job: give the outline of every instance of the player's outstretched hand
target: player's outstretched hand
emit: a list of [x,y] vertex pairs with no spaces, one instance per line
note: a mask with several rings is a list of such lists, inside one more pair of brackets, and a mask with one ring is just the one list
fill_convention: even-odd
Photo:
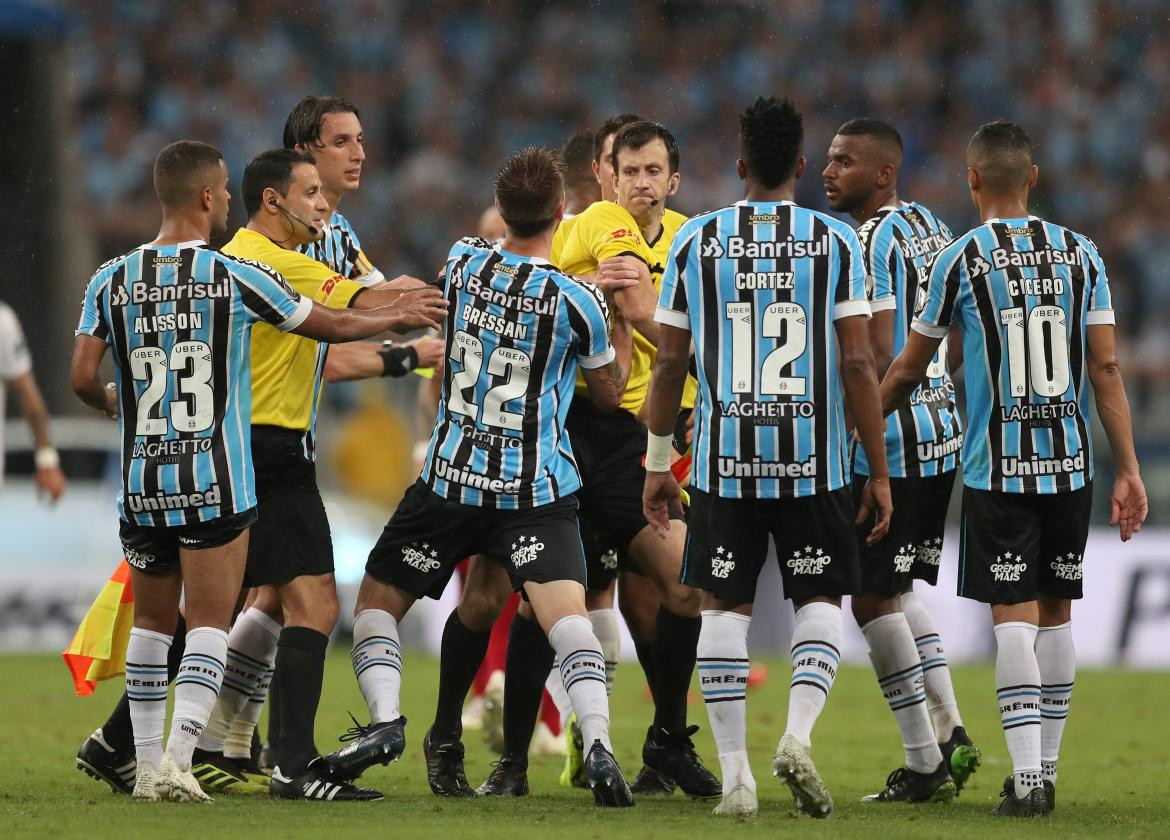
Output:
[[885,536],[888,531],[893,510],[889,483],[888,479],[875,479],[871,477],[867,480],[864,488],[855,523],[859,525],[867,521],[872,514],[875,523],[866,539],[867,544],[873,544]]
[[400,275],[393,280],[385,282],[387,288],[401,289],[405,290],[408,289],[421,288],[427,285],[424,281],[409,275]]
[[593,281],[602,291],[608,295],[621,290],[636,287],[643,279],[643,274],[648,280],[649,272],[644,262],[634,257],[623,255],[609,258],[601,261],[593,277]]
[[443,339],[431,336],[424,336],[409,342],[404,342],[405,346],[413,346],[418,356],[418,367],[429,367],[438,371],[442,369],[445,353],[445,343]]
[[676,513],[681,519],[683,511],[680,488],[672,473],[667,472],[647,472],[643,496],[643,511],[646,519],[660,539],[666,539],[670,526],[670,512]]
[[1122,541],[1127,541],[1139,531],[1148,514],[1148,504],[1144,484],[1138,472],[1127,474],[1118,474],[1115,479],[1111,496],[1111,516],[1110,525],[1120,525],[1120,537]]
[[448,304],[441,291],[435,288],[426,286],[406,290],[389,306],[398,320],[395,328],[408,329],[426,327],[441,329],[441,324],[446,315]]

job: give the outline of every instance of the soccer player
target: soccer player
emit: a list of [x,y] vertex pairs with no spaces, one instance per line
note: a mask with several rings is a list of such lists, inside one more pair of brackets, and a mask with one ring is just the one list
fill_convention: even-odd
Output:
[[[300,295],[268,268],[234,260],[206,247],[206,240],[225,231],[228,211],[227,170],[219,151],[203,143],[182,140],[163,149],[156,160],[153,182],[165,216],[157,239],[103,265],[88,283],[70,371],[73,389],[89,406],[118,418],[123,440],[123,483],[118,495],[121,539],[135,590],[135,618],[127,653],[127,682],[137,762],[134,796],[139,799],[210,802],[190,772],[193,751],[224,679],[228,627],[243,578],[249,528],[257,521],[256,496],[249,447],[250,392],[249,337],[253,323],[264,320],[280,330],[337,342],[369,337],[402,321],[395,309],[331,312]],[[188,630],[175,685],[175,708],[166,753],[162,744],[168,683],[166,661],[183,592]],[[107,389],[100,380],[100,365],[108,347],[114,354],[116,389]]]
[[[278,598],[280,622],[255,629],[264,650],[234,648],[229,667],[232,677],[224,696],[224,720],[231,720],[262,686],[267,669],[260,667],[273,655],[275,672],[286,676],[295,690],[278,692],[280,726],[269,793],[282,798],[310,798],[336,801],[367,796],[361,789],[325,784],[326,766],[317,759],[313,728],[321,687],[326,647],[338,613],[330,530],[315,477],[316,414],[327,345],[315,341],[283,335],[260,324],[252,334],[253,407],[252,454],[256,467],[258,500],[263,514],[253,531],[245,579],[249,586],[272,586]],[[274,267],[297,290],[332,308],[366,308],[390,304],[399,312],[398,329],[435,325],[437,291],[370,288],[342,277],[324,264],[294,249],[323,236],[326,207],[313,157],[293,150],[275,149],[258,155],[245,169],[242,192],[249,220],[223,248],[224,254]],[[217,755],[226,736],[221,725],[202,745],[199,760],[238,777],[243,769]],[[258,611],[273,619],[270,606],[260,611],[258,604],[244,614],[244,620],[259,619]]]
[[[928,368],[928,377],[887,424],[885,437],[892,501],[898,511],[885,538],[866,545],[869,522],[858,525],[858,548],[861,555],[861,591],[851,598],[853,614],[867,641],[878,681],[899,726],[905,753],[905,766],[890,775],[885,789],[864,801],[944,801],[959,792],[979,763],[979,754],[962,726],[941,639],[928,612],[912,591],[914,579],[936,584],[946,518],[962,437],[944,346]],[[830,208],[848,213],[859,223],[873,314],[868,326],[878,375],[883,376],[893,357],[904,346],[920,288],[932,257],[953,236],[944,224],[924,205],[898,200],[897,179],[902,160],[902,139],[893,127],[877,119],[854,119],[841,126],[832,140],[823,177]],[[857,452],[854,463],[853,496],[857,502],[869,472],[864,452]]]
[[680,491],[670,469],[670,452],[693,339],[699,382],[689,536],[682,580],[703,590],[702,629],[698,645],[700,680],[723,772],[723,798],[714,813],[746,817],[757,812],[757,795],[745,747],[745,693],[748,669],[747,636],[758,576],[767,556],[769,534],[775,543],[786,595],[796,607],[788,722],[771,766],[790,788],[800,809],[816,818],[829,815],[833,802],[810,757],[811,730],[825,703],[837,672],[842,631],[840,597],[855,591],[858,577],[844,409],[848,408],[869,461],[870,477],[862,496],[859,520],[878,512],[869,540],[880,539],[888,529],[891,507],[877,386],[868,336],[864,262],[858,238],[848,224],[793,204],[796,182],[804,171],[802,118],[789,101],[760,98],[741,114],[739,175],[746,183],[746,200],[693,218],[678,231],[664,275],[658,313],[661,330],[650,395],[644,500],[646,518],[663,539],[679,527],[668,519],[681,510]]
[[[0,411],[4,408],[6,386],[11,387],[18,397],[34,441],[35,482],[39,493],[55,503],[64,492],[66,483],[57,450],[53,447],[50,430],[50,417],[32,370],[32,360],[18,317],[8,305],[0,300]],[[4,479],[4,451],[3,435],[4,423],[0,420],[0,487]]]
[[889,368],[881,387],[883,412],[899,409],[921,382],[951,324],[958,324],[962,334],[967,403],[959,595],[991,605],[997,645],[995,676],[1001,719],[1013,765],[996,816],[1037,816],[1054,810],[1057,759],[1075,676],[1070,602],[1082,596],[1083,559],[1089,525],[1093,460],[1086,373],[1114,456],[1115,476],[1111,496],[1111,524],[1119,524],[1123,542],[1138,532],[1147,514],[1147,501],[1133,445],[1129,408],[1115,352],[1114,316],[1106,270],[1095,246],[1086,236],[1030,214],[1027,199],[1039,176],[1028,134],[1019,126],[1003,119],[981,126],[967,148],[967,184],[983,224],[954,240],[937,254],[906,344]]
[[398,709],[402,670],[397,624],[417,598],[440,595],[459,559],[477,551],[506,569],[522,590],[561,661],[561,673],[591,750],[586,761],[590,786],[599,805],[628,806],[634,802],[610,749],[603,659],[584,608],[584,561],[573,493],[580,483],[569,439],[562,431],[578,366],[601,411],[617,408],[629,370],[630,328],[618,314],[613,321],[615,340],[611,346],[605,304],[597,291],[560,272],[547,262],[552,235],[564,211],[560,155],[543,149],[526,149],[510,157],[496,175],[496,203],[507,229],[504,241],[495,247],[477,237],[461,240],[452,247],[441,281],[451,306],[447,332],[449,353],[438,414],[422,476],[407,493],[370,555],[355,611],[353,665],[373,721],[353,743],[328,757],[337,778],[354,778],[370,765],[395,759],[403,752],[405,720]]

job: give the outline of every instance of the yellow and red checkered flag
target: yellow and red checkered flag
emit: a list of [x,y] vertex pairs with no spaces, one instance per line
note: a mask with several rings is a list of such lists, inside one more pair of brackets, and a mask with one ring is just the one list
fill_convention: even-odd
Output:
[[125,655],[134,616],[134,598],[128,563],[123,559],[94,601],[78,628],[68,648],[62,655],[69,670],[78,696],[88,696],[93,693],[97,682],[124,675],[125,669]]

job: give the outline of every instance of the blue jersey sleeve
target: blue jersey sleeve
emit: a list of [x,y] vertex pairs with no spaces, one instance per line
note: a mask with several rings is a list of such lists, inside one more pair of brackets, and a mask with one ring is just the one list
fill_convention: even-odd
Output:
[[568,289],[565,300],[568,307],[569,321],[575,338],[578,361],[581,367],[588,369],[600,367],[612,361],[616,354],[609,340],[609,313],[603,296],[599,289],[591,284],[567,278],[567,282],[575,284],[576,288]]
[[869,221],[859,229],[858,236],[863,248],[869,300],[872,312],[897,308],[897,287],[895,274],[897,262],[894,258],[897,254],[892,222],[883,224],[886,219],[892,218],[893,213]]
[[661,282],[659,301],[655,316],[656,321],[680,329],[691,331],[686,285],[687,274],[690,273],[690,263],[695,256],[694,251],[697,239],[696,232],[702,229],[698,227],[691,229],[685,225],[676,236],[670,248]]
[[870,316],[871,312],[867,295],[865,262],[860,241],[856,233],[848,226],[842,225],[841,229],[835,229],[838,235],[838,276],[834,299],[834,320],[852,316]]
[[104,316],[102,304],[102,297],[107,289],[112,275],[108,270],[100,270],[91,278],[83,297],[81,316],[75,334],[79,335],[86,334],[105,341],[109,334],[109,328]]
[[1106,269],[1094,243],[1086,237],[1077,237],[1085,256],[1086,285],[1088,290],[1089,306],[1085,321],[1086,325],[1110,325],[1115,323],[1115,319]]
[[227,262],[235,285],[245,309],[253,319],[268,322],[285,332],[293,330],[307,318],[313,307],[313,301],[301,295],[289,285],[279,273],[262,264],[237,258]]
[[962,258],[965,244],[964,240],[958,240],[945,247],[937,253],[930,267],[926,289],[921,293],[914,320],[911,326],[915,331],[932,338],[940,339],[946,336],[951,323],[960,284],[961,273],[965,270],[965,263]]

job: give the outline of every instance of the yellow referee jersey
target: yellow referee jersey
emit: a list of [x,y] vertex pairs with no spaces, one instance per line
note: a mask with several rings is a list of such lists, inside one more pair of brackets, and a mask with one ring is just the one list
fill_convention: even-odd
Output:
[[[613,256],[633,255],[648,265],[655,290],[660,288],[667,253],[674,235],[687,217],[668,209],[663,216],[663,228],[653,248],[647,244],[636,222],[629,212],[615,202],[598,201],[579,214],[562,223],[555,235],[551,261],[567,274],[586,275],[595,272],[600,262]],[[633,338],[629,379],[620,407],[637,416],[641,410],[647,394],[656,348],[635,330]],[[697,383],[689,376],[681,404],[685,408],[693,408]],[[578,374],[577,392],[585,392],[584,380]],[[562,243],[558,252],[558,238]]]
[[[258,323],[252,328],[251,347],[252,394],[252,424],[269,425],[301,431],[311,431],[321,390],[324,361],[327,346],[314,340],[279,331],[267,323]],[[332,308],[346,308],[363,286],[338,274],[330,267],[296,251],[282,248],[260,233],[242,227],[222,249],[225,254],[262,263],[279,272],[291,286],[303,295]]]

